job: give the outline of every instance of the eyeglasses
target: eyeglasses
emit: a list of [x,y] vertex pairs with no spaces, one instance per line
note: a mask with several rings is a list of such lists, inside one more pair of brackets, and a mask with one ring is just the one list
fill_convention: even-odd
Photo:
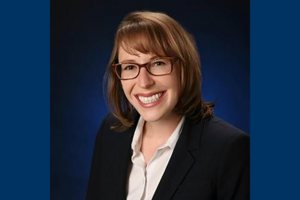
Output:
[[114,70],[116,74],[120,80],[128,80],[136,78],[139,74],[142,67],[145,67],[149,74],[150,74],[154,76],[160,76],[169,74],[172,72],[173,68],[174,57],[158,57],[160,58],[155,58],[149,62],[144,64],[130,63],[123,63],[113,64]]

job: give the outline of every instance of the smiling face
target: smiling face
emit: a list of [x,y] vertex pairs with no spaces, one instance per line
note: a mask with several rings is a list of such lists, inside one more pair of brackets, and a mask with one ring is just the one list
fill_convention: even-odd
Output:
[[[161,76],[154,76],[148,73],[145,67],[141,68],[138,76],[134,79],[121,81],[124,93],[129,102],[133,105],[146,122],[156,122],[162,120],[170,120],[175,119],[179,116],[172,111],[178,101],[179,87],[178,73],[176,68],[177,67],[173,66],[173,71],[169,74]],[[146,54],[133,50],[134,55],[127,52],[120,46],[118,55],[119,63],[133,63],[142,64],[147,63],[157,55],[150,54]]]

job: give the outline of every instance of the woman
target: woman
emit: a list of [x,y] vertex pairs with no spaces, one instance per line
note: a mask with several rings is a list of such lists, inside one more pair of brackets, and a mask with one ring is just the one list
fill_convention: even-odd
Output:
[[102,199],[154,200],[181,199],[185,200],[194,199],[203,200],[216,199],[227,200],[237,199],[241,200],[249,199],[249,136],[240,130],[214,116],[212,110],[213,104],[203,102],[200,90],[201,77],[199,56],[194,42],[191,35],[185,31],[179,23],[165,14],[152,12],[133,12],[126,16],[121,23],[116,34],[113,50],[107,71],[108,85],[108,101],[112,113],[104,119],[98,133],[95,144],[87,196],[87,200]]

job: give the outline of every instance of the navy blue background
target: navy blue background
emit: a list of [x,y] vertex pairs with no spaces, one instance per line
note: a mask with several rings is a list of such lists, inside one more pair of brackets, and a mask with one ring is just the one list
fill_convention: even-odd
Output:
[[[50,40],[50,2],[37,0],[0,1],[0,4],[0,106],[0,199],[29,199],[33,200],[50,199],[50,167],[49,163],[50,125],[49,121],[50,111],[49,107],[50,103],[50,65],[49,60]],[[298,27],[299,21],[299,6],[289,1],[259,0],[251,0],[251,19],[250,24],[251,62],[251,88],[250,92],[251,108],[251,199],[259,200],[272,199],[300,199],[299,190],[300,171],[299,156],[299,89],[299,61],[300,31]],[[76,183],[66,182],[69,186],[61,184],[53,198],[68,200],[82,197],[85,189]],[[62,149],[61,153],[66,159],[56,163],[57,167],[61,167],[63,172],[60,179],[67,179],[66,166],[62,167],[64,163],[68,163],[69,159],[80,158],[75,154],[66,155],[66,150]],[[184,1],[176,14],[176,18],[181,17],[180,13],[184,12],[189,2]],[[118,13],[124,6],[115,3],[114,7]],[[91,129],[86,135],[96,134]],[[169,3],[163,7],[172,7],[173,3]],[[110,13],[110,18],[112,21],[115,14]],[[100,115],[101,110],[99,105],[97,113]],[[87,148],[90,156],[92,147]],[[105,33],[107,25],[101,28]],[[200,24],[195,25],[190,28],[196,28]],[[83,178],[83,186],[87,178]],[[88,156],[85,162],[90,162]],[[94,106],[98,106],[98,99]],[[77,109],[73,113],[78,114]],[[57,143],[57,147],[63,146]],[[141,3],[149,2],[145,0]],[[202,9],[202,4],[198,9]]]
[[22,199],[39,200],[45,200],[50,199],[49,195],[50,181],[50,140],[50,62],[50,16],[49,1],[42,1],[38,0],[34,1],[1,1],[0,4],[0,200],[18,200]]
[[77,200],[84,198],[86,190],[95,136],[101,120],[108,112],[103,95],[102,86],[102,78],[112,50],[115,31],[123,17],[130,11],[141,10],[160,11],[165,12],[183,25],[195,37],[202,63],[203,81],[203,96],[206,101],[216,101],[215,114],[250,134],[250,54],[250,31],[249,2],[216,1],[200,3],[196,1],[132,1],[121,3],[110,1],[105,1],[94,3],[88,3],[56,1],[51,1],[51,138],[51,200]]

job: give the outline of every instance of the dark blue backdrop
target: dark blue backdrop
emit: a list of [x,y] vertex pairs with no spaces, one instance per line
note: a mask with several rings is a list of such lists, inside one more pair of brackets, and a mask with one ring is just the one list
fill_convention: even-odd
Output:
[[131,1],[127,2],[105,1],[91,3],[76,1],[57,1],[51,0],[51,36],[50,40],[51,78],[51,100],[50,104],[51,112],[51,124],[50,147],[51,163],[50,167],[51,179],[51,200],[75,200],[84,199],[86,190],[95,136],[102,118],[108,113],[102,93],[102,77],[112,49],[114,34],[119,23],[128,12],[138,10],[162,11],[167,13],[181,23],[195,37],[202,62],[203,82],[203,96],[206,101],[216,101],[215,114],[250,134],[250,115],[249,104],[250,94],[249,77],[250,73],[249,14],[249,1],[236,2],[230,1],[192,1],[188,0],[182,1]]

